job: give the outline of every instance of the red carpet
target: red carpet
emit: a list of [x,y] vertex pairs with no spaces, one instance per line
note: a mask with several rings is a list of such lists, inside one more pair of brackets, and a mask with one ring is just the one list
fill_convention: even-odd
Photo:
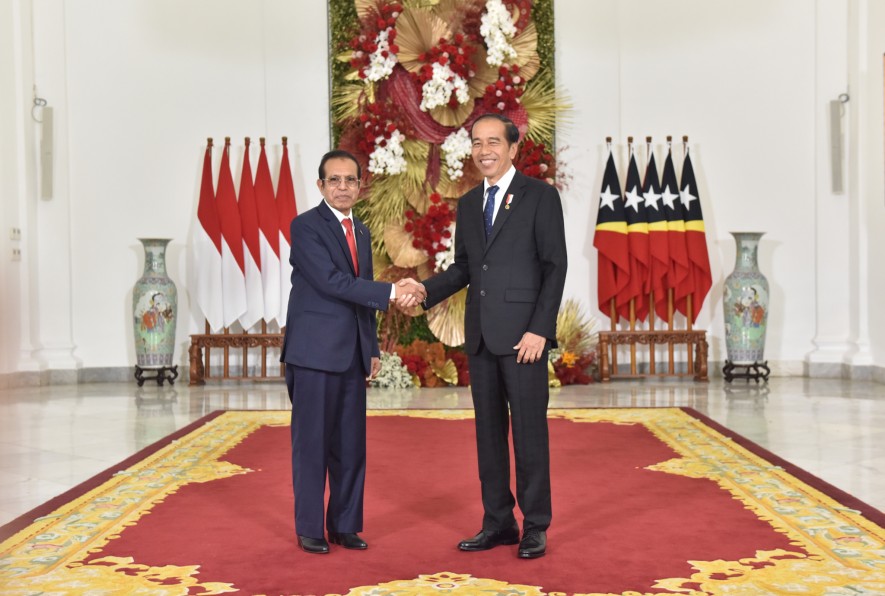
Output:
[[[708,594],[739,581],[746,595],[807,579],[809,571],[820,575],[824,586],[885,587],[882,514],[806,475],[794,469],[788,475],[769,453],[765,461],[714,429],[715,423],[676,409],[558,411],[550,421],[554,513],[546,558],[530,561],[517,560],[515,545],[480,553],[460,553],[455,544],[480,529],[481,513],[472,421],[384,415],[370,417],[364,539],[371,545],[364,553],[334,547],[328,556],[309,555],[298,550],[294,538],[287,414],[238,411],[226,414],[188,436],[99,487],[56,520],[29,528],[3,543],[0,552],[0,587],[10,567],[20,566],[22,552],[55,554],[59,560],[43,562],[43,573],[32,573],[33,587],[58,589],[78,574],[88,574],[94,588],[125,577],[167,593],[345,594],[353,588],[403,580],[404,585],[377,587],[375,594],[436,593],[448,582],[462,593],[509,593],[518,585],[528,593],[564,592],[569,594],[678,593],[690,588]],[[79,537],[77,527],[91,514],[115,526],[103,534],[93,533],[90,520]],[[444,572],[451,574],[414,582],[416,577]],[[843,498],[838,504],[820,490]],[[846,510],[845,505],[862,510],[863,516]],[[90,550],[69,548],[78,541]]]

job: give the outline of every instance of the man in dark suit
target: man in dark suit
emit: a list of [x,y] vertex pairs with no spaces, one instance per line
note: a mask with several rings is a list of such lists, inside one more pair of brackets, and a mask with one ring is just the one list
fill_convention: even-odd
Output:
[[[566,277],[567,261],[562,205],[556,187],[518,173],[512,163],[518,151],[519,130],[507,117],[489,113],[475,120],[472,129],[472,158],[486,180],[461,198],[457,207],[454,262],[447,270],[423,282],[427,295],[424,304],[428,309],[467,285],[465,332],[475,416],[478,458],[484,513],[481,532],[459,544],[461,551],[477,551],[519,542],[519,558],[538,558],[546,553],[546,531],[552,518],[547,413],[549,397],[547,351],[555,343],[556,321]],[[516,496],[524,518],[522,540],[513,511],[515,503],[511,490],[508,433],[511,418],[516,464]]]
[[415,285],[382,283],[373,280],[370,231],[350,212],[359,195],[361,169],[356,159],[346,151],[336,150],[322,156],[317,186],[325,200],[291,222],[291,247],[292,281],[281,361],[286,363],[286,382],[292,406],[291,429],[295,524],[300,548],[311,553],[329,553],[324,531],[324,491],[328,474],[330,495],[325,520],[330,542],[352,549],[366,549],[368,544],[357,534],[362,531],[366,448],[366,376],[374,376],[380,369],[380,353],[377,339],[375,310],[385,310],[395,298],[403,306],[413,305],[424,296]]

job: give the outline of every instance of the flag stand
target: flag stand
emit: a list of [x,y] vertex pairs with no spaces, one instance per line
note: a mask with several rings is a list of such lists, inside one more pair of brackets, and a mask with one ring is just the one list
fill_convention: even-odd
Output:
[[[189,386],[205,385],[206,379],[214,379],[211,373],[210,364],[211,348],[223,349],[222,370],[221,380],[279,381],[284,378],[284,364],[280,364],[277,374],[268,374],[267,359],[268,348],[281,349],[283,344],[283,330],[277,333],[268,333],[266,321],[261,320],[260,333],[248,333],[247,329],[239,333],[231,333],[227,327],[220,333],[212,333],[208,323],[205,323],[205,334],[191,334],[191,344],[189,349],[190,369]],[[249,358],[251,349],[260,349],[260,374],[249,376]],[[239,368],[240,375],[231,374],[231,365],[230,356],[231,350],[242,350],[242,361]]]
[[[598,251],[598,290],[600,310],[611,318],[610,330],[598,332],[598,380],[607,382],[614,378],[691,377],[698,381],[708,381],[708,346],[705,331],[692,328],[696,313],[700,310],[712,284],[700,195],[689,153],[688,136],[682,136],[684,157],[681,181],[677,181],[672,155],[672,136],[665,137],[667,154],[662,176],[659,180],[650,136],[646,137],[647,164],[644,181],[640,177],[632,136],[627,137],[628,167],[622,194],[610,135],[605,140],[608,155],[603,173],[593,245]],[[684,329],[676,328],[676,311],[685,318]],[[667,359],[666,368],[657,351],[665,346]],[[619,366],[619,352],[630,360]],[[684,355],[683,366],[677,367],[677,357]],[[663,316],[666,295],[666,322]],[[656,290],[661,303],[655,301]]]
[[[688,306],[687,329],[674,329],[674,313],[671,290],[668,302],[669,315],[666,329],[654,330],[654,315],[650,318],[652,329],[637,331],[634,313],[634,301],[630,301],[631,316],[628,330],[617,330],[617,317],[614,298],[611,302],[611,331],[599,331],[597,347],[599,382],[609,382],[613,379],[661,378],[670,377],[680,378],[692,376],[695,381],[708,381],[708,344],[706,338],[706,331],[693,329],[691,325],[691,302],[689,297]],[[657,372],[655,360],[655,351],[657,346],[668,346],[669,358],[667,372]],[[618,350],[619,346],[629,346],[630,359],[629,374],[621,373],[618,364]],[[684,345],[687,350],[686,371],[677,373],[675,365],[675,347]],[[647,373],[638,373],[638,360],[637,345],[647,346],[649,368]],[[751,378],[736,375],[735,378]]]

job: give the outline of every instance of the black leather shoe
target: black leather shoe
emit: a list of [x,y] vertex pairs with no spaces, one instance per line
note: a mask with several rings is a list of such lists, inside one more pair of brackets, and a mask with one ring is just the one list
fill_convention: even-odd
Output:
[[355,533],[343,533],[329,532],[329,542],[343,546],[344,548],[360,550],[366,550],[368,544]]
[[312,538],[298,535],[298,541],[300,548],[306,552],[314,554],[327,554],[329,551],[329,545],[325,539],[326,538]]
[[545,555],[546,549],[546,532],[542,530],[530,529],[525,532],[522,539],[519,544],[518,557],[526,559],[538,558]]
[[492,531],[482,530],[472,538],[466,539],[460,542],[458,546],[459,550],[471,552],[487,550],[500,545],[510,545],[519,543],[519,526],[515,524],[511,528],[501,531]]

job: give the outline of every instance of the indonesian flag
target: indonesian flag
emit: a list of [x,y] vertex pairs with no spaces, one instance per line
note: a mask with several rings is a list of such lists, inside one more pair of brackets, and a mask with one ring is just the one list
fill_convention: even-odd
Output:
[[648,289],[652,292],[655,303],[654,307],[657,316],[666,321],[669,317],[668,306],[668,274],[670,267],[668,224],[664,210],[664,206],[661,202],[662,194],[654,154],[650,152],[643,183],[643,195],[645,203],[648,226],[649,250],[650,259],[649,266]]
[[630,259],[630,275],[629,282],[618,294],[616,302],[620,316],[630,320],[630,301],[633,300],[634,306],[633,313],[636,320],[644,320],[648,314],[647,282],[648,278],[649,260],[648,225],[640,177],[634,153],[631,146],[631,153],[626,181],[626,188],[624,210],[627,223],[627,234]]
[[223,315],[221,261],[222,240],[212,176],[212,141],[210,137],[206,148],[203,167],[196,222],[193,233],[191,249],[192,292],[195,302],[213,331],[219,331],[223,326]]
[[704,223],[697,185],[690,157],[687,148],[682,171],[680,198],[683,205],[685,216],[685,236],[688,255],[692,270],[693,280],[692,303],[692,322],[695,322],[712,284],[712,279],[706,240]]
[[291,170],[288,156],[287,137],[282,137],[283,148],[277,192],[276,203],[278,218],[280,261],[280,313],[278,320],[281,326],[285,326],[288,306],[292,269],[289,259],[291,245],[290,228],[292,220],[297,216],[297,209]]
[[217,196],[219,218],[222,235],[222,263],[223,313],[224,326],[229,328],[247,309],[247,303],[245,277],[245,266],[241,220],[237,204],[234,186],[229,161],[230,140],[226,137],[219,176]]
[[[255,193],[259,230],[259,243],[261,263],[261,275],[264,294],[264,320],[269,323],[278,317],[280,312],[280,275],[279,228],[272,180],[265,149],[265,140],[262,136],[260,140],[261,149],[256,173],[255,186]],[[286,324],[284,319],[278,323],[281,327]]]
[[612,314],[611,301],[629,283],[630,267],[627,233],[627,224],[624,211],[624,202],[621,196],[620,184],[613,157],[610,150],[603,178],[593,244],[598,251],[598,306],[600,311],[608,317],[617,316]]
[[259,226],[255,194],[250,161],[250,139],[246,136],[242,170],[239,189],[238,205],[242,228],[242,238],[244,250],[245,282],[247,309],[238,319],[244,329],[250,329],[264,316],[264,301],[261,272],[262,264],[259,239]]
[[673,290],[673,296],[676,309],[684,315],[686,302],[685,297],[693,291],[693,278],[686,245],[683,207],[679,197],[677,181],[672,156],[672,152],[669,148],[662,175],[662,200],[668,225],[668,230],[670,265],[668,276],[669,287]]

